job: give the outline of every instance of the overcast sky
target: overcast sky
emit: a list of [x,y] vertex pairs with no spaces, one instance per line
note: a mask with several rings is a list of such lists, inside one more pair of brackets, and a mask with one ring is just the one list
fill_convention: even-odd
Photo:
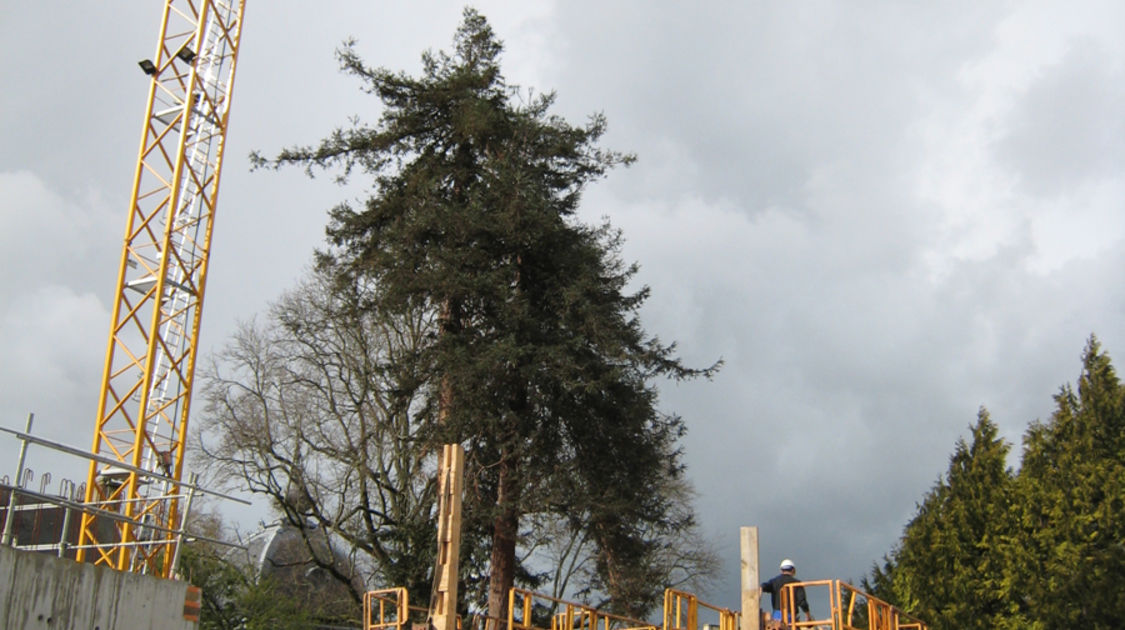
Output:
[[[582,212],[590,221],[606,216],[626,234],[625,256],[642,264],[639,279],[654,290],[643,317],[650,332],[679,343],[683,358],[699,367],[721,357],[727,365],[713,381],[664,386],[662,406],[688,420],[687,459],[705,529],[725,559],[721,583],[703,598],[723,606],[738,607],[738,527],[758,525],[764,578],[788,555],[804,578],[859,578],[890,548],[983,404],[1017,453],[1028,422],[1049,417],[1057,388],[1077,378],[1086,337],[1096,333],[1120,369],[1125,359],[1125,2],[623,2],[477,2],[505,44],[504,66],[510,82],[558,93],[557,112],[578,124],[599,110],[609,118],[606,147],[636,152],[640,161],[590,188]],[[36,412],[36,433],[89,448],[122,238],[148,83],[135,62],[154,53],[162,2],[136,0],[107,2],[5,2],[0,24],[0,425],[21,429],[28,411]],[[247,153],[316,141],[353,114],[373,123],[379,105],[338,71],[333,51],[349,36],[369,64],[417,73],[422,50],[447,48],[464,6],[456,2],[250,0],[246,14],[203,322],[202,359],[299,278],[322,239],[326,208],[362,193],[292,171],[249,173]],[[0,436],[0,460],[15,461],[16,441]]]

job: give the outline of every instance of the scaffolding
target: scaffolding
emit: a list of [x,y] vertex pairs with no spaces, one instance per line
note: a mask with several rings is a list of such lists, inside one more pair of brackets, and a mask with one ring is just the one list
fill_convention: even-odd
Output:
[[[83,500],[86,488],[68,479],[59,480],[57,491],[50,492],[51,473],[41,473],[38,490],[33,488],[34,472],[26,463],[29,446],[35,445],[97,465],[118,466],[126,473],[135,475],[145,484],[171,484],[173,479],[122,463],[105,456],[32,435],[33,415],[29,415],[24,432],[0,426],[0,431],[14,436],[21,442],[14,481],[8,475],[0,479],[0,497],[3,531],[2,544],[23,550],[79,559],[82,552],[95,546],[82,540],[79,528],[80,522],[96,532],[98,537],[97,547],[108,553],[132,553],[151,554],[153,550],[171,544],[167,578],[175,575],[185,539],[199,540],[230,547],[243,546],[187,532],[185,524],[194,498],[202,493],[249,506],[248,501],[202,487],[194,474],[185,482],[176,482],[180,493],[176,496],[164,496],[160,499],[184,501],[177,522],[167,523],[132,515],[120,505],[94,505]],[[136,533],[130,540],[123,539],[118,535],[126,526]]]

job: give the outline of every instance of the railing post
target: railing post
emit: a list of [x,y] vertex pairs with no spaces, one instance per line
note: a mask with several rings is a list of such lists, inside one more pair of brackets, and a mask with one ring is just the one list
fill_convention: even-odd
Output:
[[63,504],[59,509],[62,509],[64,514],[58,546],[58,557],[63,558],[69,545],[67,540],[72,508]]
[[[9,502],[6,514],[4,528],[0,544],[7,546],[11,544],[12,538],[11,534],[14,517],[14,510],[16,503],[16,494],[21,487],[24,471],[24,466],[27,448],[27,440],[21,437],[21,444],[18,459],[18,465],[15,483],[10,491]],[[34,413],[29,413],[26,424],[25,433],[30,434],[32,429]]]
[[186,530],[186,526],[194,496],[196,492],[195,486],[198,482],[198,473],[192,473],[189,478],[189,488],[184,508],[181,514],[181,521],[174,548],[169,575],[176,575],[185,537]]
[[363,598],[362,606],[363,614],[361,625],[361,630],[367,630],[370,618],[370,606],[371,592],[365,592]]

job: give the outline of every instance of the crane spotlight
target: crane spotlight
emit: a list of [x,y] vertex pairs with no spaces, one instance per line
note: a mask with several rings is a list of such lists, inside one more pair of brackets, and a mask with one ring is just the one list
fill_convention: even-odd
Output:
[[178,51],[176,55],[179,59],[185,63],[190,64],[193,62],[196,57],[196,53],[190,49],[185,46]]

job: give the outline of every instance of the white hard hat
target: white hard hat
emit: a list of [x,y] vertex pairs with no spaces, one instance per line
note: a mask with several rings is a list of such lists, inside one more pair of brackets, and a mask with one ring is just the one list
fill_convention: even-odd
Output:
[[787,558],[782,560],[779,566],[780,570],[788,570],[795,569],[795,565],[792,560]]

